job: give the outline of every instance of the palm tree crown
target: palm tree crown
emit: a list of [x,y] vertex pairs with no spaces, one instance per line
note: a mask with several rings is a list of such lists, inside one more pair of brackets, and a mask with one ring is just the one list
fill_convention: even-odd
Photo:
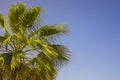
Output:
[[8,80],[54,80],[59,68],[64,64],[68,62],[69,60],[69,51],[65,46],[55,43],[56,37],[57,36],[68,33],[67,32],[67,30],[62,26],[64,25],[57,24],[49,26],[50,25],[41,25],[39,24],[40,20],[39,21],[39,16],[42,10],[40,7],[27,7],[22,3],[18,3],[10,6],[10,7],[8,10],[8,14],[5,18],[1,13],[0,16],[0,25],[4,32],[4,35],[1,35],[0,38],[0,80],[2,80],[6,78]]

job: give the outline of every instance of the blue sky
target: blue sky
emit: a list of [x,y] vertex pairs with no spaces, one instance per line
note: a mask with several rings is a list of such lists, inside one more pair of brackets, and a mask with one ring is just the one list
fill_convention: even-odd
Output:
[[0,13],[7,14],[7,10],[10,5],[17,2],[23,2],[30,6],[40,6],[44,9],[42,14],[41,23],[46,24],[67,23],[69,25],[68,30],[69,28],[69,34],[66,36],[61,37],[60,41],[59,42],[65,45],[69,48],[72,53],[71,62],[60,70],[58,76],[57,75],[57,80],[120,80],[120,0],[10,0],[1,0],[0,3]]

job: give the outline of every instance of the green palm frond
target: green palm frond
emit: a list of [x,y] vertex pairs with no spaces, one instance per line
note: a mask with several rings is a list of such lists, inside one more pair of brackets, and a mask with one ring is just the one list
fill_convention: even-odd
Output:
[[11,69],[13,69],[18,66],[21,62],[21,58],[25,57],[25,54],[23,53],[13,53],[12,56],[11,65]]
[[66,31],[63,26],[57,24],[57,25],[50,26],[46,25],[42,26],[40,29],[40,34],[39,32],[40,36],[46,36],[47,37],[48,36],[57,34],[62,33],[67,33],[67,29]]
[[5,20],[2,14],[0,14],[0,24],[4,32],[5,37],[9,36],[9,33],[5,25]]
[[36,36],[40,38],[48,38],[48,37],[57,35],[57,36],[61,34],[65,34],[69,31],[66,30],[64,25],[61,25],[57,24],[55,25],[50,26],[48,25],[44,25],[39,28],[39,29],[34,32],[30,34],[29,33],[29,37],[36,37]]
[[19,22],[20,25],[26,28],[30,28],[33,24],[37,18],[40,12],[41,12],[41,8],[37,7],[33,7],[35,8],[32,7],[31,8],[27,8],[24,12],[19,18],[20,19]]
[[[37,78],[39,76],[40,76],[40,80],[53,80],[54,79],[56,74],[57,74],[57,72],[54,67],[53,63],[50,61],[49,60],[44,53],[41,52],[40,55],[35,58],[33,58],[30,62],[33,66],[37,65],[37,67],[35,67],[35,71],[36,69],[38,73],[36,74],[32,74]],[[34,80],[36,80],[35,78]]]
[[52,57],[57,57],[57,53],[55,52],[54,48],[53,48],[49,46],[43,42],[39,40],[28,40],[28,44],[35,48],[37,48],[43,52],[49,59],[52,59]]
[[3,66],[4,65],[7,70],[10,70],[12,68],[10,67],[11,65],[10,66],[12,58],[12,53],[3,53],[5,54],[1,54],[0,56],[3,60],[4,62]]
[[15,39],[15,35],[11,35],[13,36],[9,36],[9,37],[5,39],[3,43],[5,44],[9,44],[10,43]]
[[61,45],[48,45],[51,46],[53,49],[54,47],[54,49],[58,55],[57,58],[53,58],[56,60],[54,60],[56,65],[58,66],[56,67],[61,67],[62,66],[68,62],[69,62],[70,58],[70,53],[69,55],[70,52],[65,46]]
[[13,33],[14,32],[18,32],[19,30],[20,25],[19,22],[21,14],[23,13],[25,9],[25,5],[24,4],[20,4],[19,3],[11,5],[8,11],[8,19],[10,26],[10,27]]

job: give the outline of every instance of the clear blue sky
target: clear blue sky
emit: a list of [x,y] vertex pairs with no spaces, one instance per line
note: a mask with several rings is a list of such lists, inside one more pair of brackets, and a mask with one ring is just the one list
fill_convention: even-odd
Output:
[[72,53],[72,56],[71,61],[68,65],[63,67],[59,72],[58,77],[57,75],[57,80],[120,80],[120,0],[0,0],[0,13],[2,13],[6,15],[8,7],[12,4],[18,2],[23,2],[30,6],[39,6],[43,7],[44,11],[42,14],[42,23],[49,24],[63,23],[67,23],[69,26],[69,31],[70,31],[68,35],[61,38],[60,42],[68,47]]

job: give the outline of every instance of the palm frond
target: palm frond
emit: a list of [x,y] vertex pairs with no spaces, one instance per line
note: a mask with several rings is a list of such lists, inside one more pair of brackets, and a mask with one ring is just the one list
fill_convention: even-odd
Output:
[[35,8],[32,7],[31,8],[27,8],[24,12],[19,18],[20,19],[19,24],[22,24],[20,25],[26,28],[28,28],[32,27],[33,24],[37,18],[40,12],[41,12],[41,8],[37,7],[33,7]]
[[11,70],[11,63],[12,57],[12,53],[3,53],[5,54],[1,54],[0,56],[3,60],[4,62],[3,66],[4,65],[7,70]]
[[20,4],[19,3],[11,5],[8,11],[8,19],[10,26],[10,27],[13,33],[14,32],[18,32],[19,30],[20,25],[19,22],[21,14],[23,13],[25,9],[25,5],[24,4]]
[[11,69],[15,69],[15,67],[19,66],[19,65],[21,62],[21,58],[26,56],[25,55],[24,53],[13,53],[12,56],[11,65]]
[[[50,61],[49,60],[44,53],[41,52],[40,55],[35,58],[34,58],[30,61],[30,65],[31,63],[34,67],[36,71],[37,70],[38,73],[36,74],[37,73],[33,74],[31,74],[35,76],[35,78],[38,78],[39,75],[39,79],[44,80],[53,80],[54,79],[56,74],[57,74],[57,72],[54,67],[53,63]],[[37,66],[36,67],[36,65],[37,65]],[[33,72],[34,72],[34,71],[33,70]]]
[[65,28],[65,26],[58,24],[50,26],[48,25],[44,25],[39,28],[39,29],[34,32],[30,34],[29,33],[29,37],[36,37],[36,36],[40,38],[48,38],[48,37],[57,35],[57,36],[62,34],[66,34],[68,32]]
[[15,40],[16,36],[14,34],[5,39],[3,43],[6,44],[8,44]]
[[9,33],[5,25],[5,20],[2,14],[0,14],[0,24],[4,32],[4,36],[6,37],[9,36]]
[[65,46],[57,44],[58,45],[54,44],[56,45],[48,45],[51,46],[53,49],[54,47],[55,52],[58,54],[57,58],[53,58],[56,59],[54,61],[56,62],[54,62],[58,68],[59,67],[60,67],[69,62],[70,58],[70,53],[69,55],[70,52]]

